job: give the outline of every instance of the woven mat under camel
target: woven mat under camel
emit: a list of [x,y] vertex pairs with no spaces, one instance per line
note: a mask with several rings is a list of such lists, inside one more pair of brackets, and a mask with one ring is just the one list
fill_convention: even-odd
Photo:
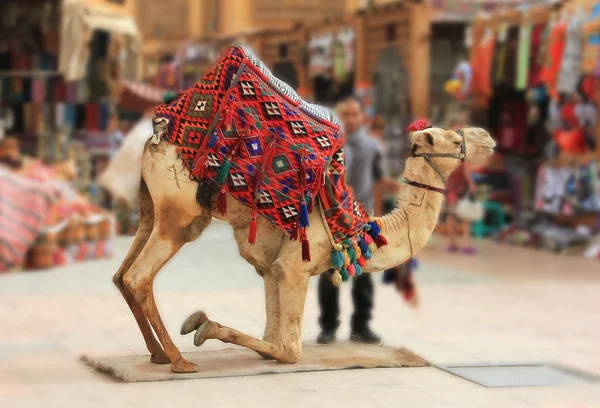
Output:
[[340,343],[327,346],[316,346],[304,345],[302,360],[296,364],[280,364],[273,361],[264,360],[251,350],[230,348],[217,351],[206,351],[183,353],[184,358],[197,364],[200,368],[199,372],[188,374],[175,374],[170,371],[169,365],[157,365],[150,363],[149,356],[102,357],[98,358],[82,356],[83,362],[119,381],[126,382],[142,382],[244,376],[270,374],[367,368],[422,367],[430,365],[424,359],[403,348],[399,349],[382,346]]

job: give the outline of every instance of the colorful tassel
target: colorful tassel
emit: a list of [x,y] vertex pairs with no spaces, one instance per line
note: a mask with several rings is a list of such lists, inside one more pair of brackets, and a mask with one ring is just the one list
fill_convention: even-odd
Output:
[[354,264],[351,264],[347,266],[347,270],[350,276],[350,277],[354,277],[356,274],[356,270]]
[[219,193],[217,200],[217,209],[221,215],[225,215],[227,212],[227,198],[226,191],[224,186],[222,186]]
[[304,199],[301,203],[300,208],[300,214],[299,219],[300,227],[305,228],[309,227],[309,216],[307,207],[306,202]]
[[252,245],[256,243],[257,227],[257,214],[255,208],[252,213],[251,220],[249,228],[249,232],[248,241]]
[[300,229],[300,233],[302,236],[302,243],[301,241],[302,247],[302,258],[303,262],[311,262],[310,248],[306,232],[304,229]]
[[370,252],[373,253],[377,248],[377,246],[375,242],[370,234],[370,232],[369,230],[369,234],[365,234],[364,237],[366,243]]
[[308,212],[311,213],[313,212],[314,206],[314,199],[311,199],[310,194],[307,194],[307,198],[306,200],[308,204]]
[[362,254],[361,250],[357,242],[354,242],[353,245],[353,247],[355,254],[356,259],[360,258]]
[[295,241],[299,240],[298,239],[298,235],[299,231],[298,230],[298,224],[296,223],[293,224],[290,236],[290,240]]
[[366,263],[366,258],[363,256],[362,256],[358,258],[357,263],[362,267],[364,267]]
[[342,279],[343,282],[349,281],[350,275],[347,269],[345,268],[343,268],[340,272]]
[[365,254],[369,249],[367,244],[364,238],[367,234],[363,233],[363,235],[359,238],[358,243],[359,248],[362,254]]
[[367,250],[362,253],[362,256],[367,260],[371,259],[372,257],[372,253],[368,247]]
[[231,166],[231,162],[227,159],[225,159],[220,167],[216,177],[216,180],[219,185],[223,185],[226,183],[229,172]]
[[342,283],[343,282],[342,277],[339,270],[338,269],[334,269],[336,270],[333,270],[331,278],[332,278],[332,283],[336,286],[340,286]]
[[386,238],[381,234],[380,235],[379,234],[375,240],[375,241],[377,248],[379,248],[388,245],[388,242]]
[[370,228],[368,231],[369,235],[371,235],[371,237],[375,239],[381,232],[381,230],[379,226],[376,222],[372,221],[367,224],[371,227]]
[[349,256],[347,252],[348,251],[343,251],[344,259],[344,267],[348,267],[351,263],[350,257]]
[[212,149],[213,148],[215,147],[218,137],[218,131],[216,130],[214,130],[208,143],[208,147]]
[[227,131],[231,131],[232,130],[233,116],[235,112],[235,108],[233,107],[231,102],[229,107],[228,105],[226,112],[224,120],[224,124]]
[[351,263],[356,263],[357,259],[356,255],[355,246],[353,245],[349,247],[348,246],[347,253],[348,255]]
[[344,264],[344,257],[341,251],[335,251],[335,249],[332,253],[331,260],[331,266],[335,269],[339,270],[339,269],[343,268]]
[[355,263],[354,265],[355,271],[356,276],[360,276],[363,273],[362,268],[359,263]]

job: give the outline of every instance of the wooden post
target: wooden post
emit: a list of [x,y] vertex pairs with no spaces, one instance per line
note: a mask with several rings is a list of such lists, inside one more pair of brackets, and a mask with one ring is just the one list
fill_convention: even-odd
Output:
[[362,12],[358,12],[355,18],[355,88],[358,90],[368,86],[369,81],[367,70],[367,55],[366,24],[365,26],[366,18],[366,13]]
[[415,117],[427,118],[429,114],[430,59],[430,6],[425,2],[421,2],[410,5],[410,22],[409,63],[410,93],[412,110]]

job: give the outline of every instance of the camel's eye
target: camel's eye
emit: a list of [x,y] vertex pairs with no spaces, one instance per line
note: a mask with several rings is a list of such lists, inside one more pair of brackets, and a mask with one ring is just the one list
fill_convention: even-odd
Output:
[[434,144],[434,140],[433,136],[429,133],[425,133],[424,136],[424,140],[429,144],[433,146]]

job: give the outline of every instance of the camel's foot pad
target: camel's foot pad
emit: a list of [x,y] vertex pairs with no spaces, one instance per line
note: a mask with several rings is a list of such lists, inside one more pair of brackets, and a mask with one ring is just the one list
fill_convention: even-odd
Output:
[[171,372],[169,365],[152,364],[148,356],[137,355],[120,357],[82,357],[82,361],[117,380],[125,382],[141,382],[243,376],[250,376],[264,374],[271,374],[363,368],[424,367],[429,365],[424,359],[405,349],[398,349],[389,347],[348,343],[337,343],[326,346],[304,345],[302,358],[297,364],[280,364],[271,360],[264,360],[252,350],[237,348],[231,348],[215,351],[200,351],[181,354],[185,359],[198,365],[200,371],[193,373],[180,374]]

